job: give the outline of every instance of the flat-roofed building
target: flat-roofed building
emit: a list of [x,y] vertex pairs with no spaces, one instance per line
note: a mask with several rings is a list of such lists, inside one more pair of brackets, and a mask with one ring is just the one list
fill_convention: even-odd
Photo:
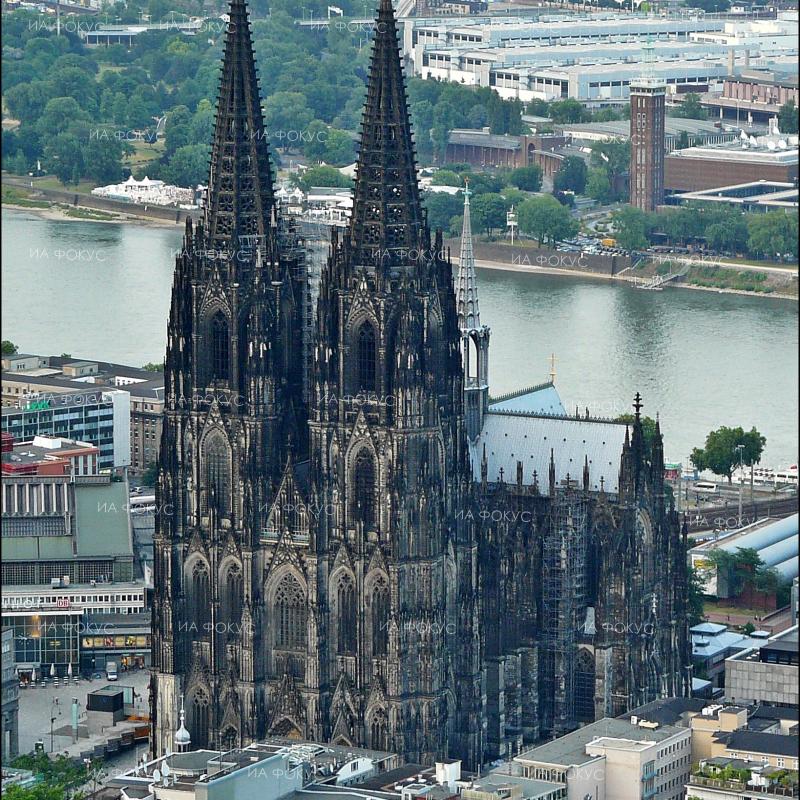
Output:
[[759,648],[747,649],[728,658],[725,663],[726,679],[726,698],[733,702],[742,703],[769,703],[774,705],[796,707],[800,699],[798,688],[798,626],[795,626],[769,639]]
[[568,800],[582,800],[586,796],[619,800],[639,800],[644,797],[660,800],[680,800],[684,797],[683,786],[688,777],[691,761],[691,731],[685,727],[662,725],[633,715],[626,719],[601,719],[548,743],[523,752],[514,759],[525,777],[560,782],[566,786]]
[[672,152],[665,158],[665,186],[668,192],[694,192],[764,180],[782,183],[796,184],[798,177],[798,135],[781,134],[773,119],[768,135],[748,137],[740,135],[739,140],[721,145],[693,147]]
[[762,180],[720,187],[694,192],[686,192],[673,195],[672,200],[682,204],[689,203],[703,202],[729,206],[749,212],[757,211],[764,212],[774,210],[796,211],[800,205],[798,201],[799,192],[796,184]]

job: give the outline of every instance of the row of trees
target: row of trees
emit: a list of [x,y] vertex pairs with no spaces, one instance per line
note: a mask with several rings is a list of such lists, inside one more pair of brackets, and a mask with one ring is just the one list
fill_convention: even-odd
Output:
[[[79,37],[68,29],[56,38],[54,26],[40,15],[23,10],[6,15],[3,30],[3,95],[9,114],[21,123],[17,131],[3,133],[3,167],[17,173],[28,172],[41,159],[44,170],[55,172],[64,183],[83,178],[105,183],[121,177],[123,161],[132,149],[154,139],[158,120],[162,120],[166,146],[157,163],[149,163],[141,172],[188,186],[205,180],[225,27],[220,19],[209,19],[203,35],[187,36],[171,30],[145,32],[136,37],[132,47],[85,48]],[[264,97],[265,120],[273,148],[301,153],[308,159],[342,166],[354,160],[370,52],[369,32],[347,24],[315,29],[295,25],[297,17],[325,13],[325,4],[270,2],[269,20],[254,19],[252,29]],[[495,133],[522,134],[522,103],[503,99],[492,89],[413,78],[409,81],[409,99],[420,161],[442,160],[449,133],[455,127],[488,127]],[[152,20],[173,19],[162,0],[114,5],[110,13],[128,22],[148,13]],[[346,13],[364,14],[363,1],[342,4]],[[72,138],[52,143],[63,132]],[[256,18],[260,5],[250,6]]]
[[796,258],[798,251],[798,217],[779,210],[764,213],[754,212],[745,213],[735,208],[713,204],[697,203],[679,207],[659,214],[647,213],[629,206],[616,211],[612,217],[618,244],[626,250],[643,250],[660,239],[678,245],[702,241],[711,249],[717,252],[734,255],[740,254],[769,259],[788,257]]

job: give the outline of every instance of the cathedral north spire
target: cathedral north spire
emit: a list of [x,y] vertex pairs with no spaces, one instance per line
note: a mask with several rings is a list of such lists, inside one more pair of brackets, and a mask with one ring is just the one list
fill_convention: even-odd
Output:
[[205,214],[206,243],[210,249],[226,252],[244,236],[265,237],[269,230],[274,198],[270,155],[261,107],[259,85],[245,0],[231,0],[220,81]]
[[353,265],[376,266],[380,264],[398,266],[408,263],[408,253],[425,247],[424,220],[418,186],[413,142],[397,36],[397,29],[391,0],[380,0],[362,127],[353,210],[350,233],[354,251]]

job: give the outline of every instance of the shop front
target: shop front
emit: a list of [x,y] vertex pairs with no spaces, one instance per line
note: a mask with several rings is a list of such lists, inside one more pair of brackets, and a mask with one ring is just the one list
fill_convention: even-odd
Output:
[[81,672],[90,675],[105,672],[108,662],[114,662],[121,672],[133,671],[150,667],[150,655],[151,640],[150,631],[150,614],[108,615],[98,615],[88,618],[81,639]]

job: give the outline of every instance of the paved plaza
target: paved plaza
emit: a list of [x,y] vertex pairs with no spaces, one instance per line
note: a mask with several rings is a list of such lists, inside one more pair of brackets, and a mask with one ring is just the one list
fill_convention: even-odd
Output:
[[[93,745],[113,735],[109,728],[109,734],[88,738],[86,728],[86,703],[88,694],[107,685],[133,687],[135,694],[134,706],[138,713],[149,712],[149,670],[135,670],[121,673],[117,682],[110,684],[105,676],[89,681],[82,680],[76,685],[62,683],[58,688],[49,683],[46,687],[38,686],[19,690],[19,753],[33,752],[37,741],[43,741],[46,753],[73,753],[91,749]],[[145,743],[120,755],[108,765],[111,770],[125,769],[135,765],[137,759],[146,749]],[[72,698],[78,698],[79,724],[79,738],[75,740],[72,728]],[[52,726],[53,735],[51,741],[51,715],[54,719]]]

